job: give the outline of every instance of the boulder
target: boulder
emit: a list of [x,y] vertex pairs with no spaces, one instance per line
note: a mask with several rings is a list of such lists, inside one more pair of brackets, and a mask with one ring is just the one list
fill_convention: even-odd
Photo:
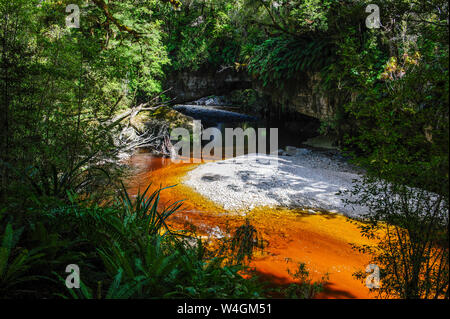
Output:
[[163,121],[168,122],[170,130],[178,127],[182,127],[191,130],[193,126],[194,119],[191,117],[183,114],[169,107],[161,107],[149,116],[150,118]]

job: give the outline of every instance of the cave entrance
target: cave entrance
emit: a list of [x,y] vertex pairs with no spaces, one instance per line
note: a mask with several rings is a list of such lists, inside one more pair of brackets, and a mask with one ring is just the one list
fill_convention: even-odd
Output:
[[[212,127],[219,127],[222,131],[226,128],[235,128],[240,127],[244,129],[249,127],[258,128],[278,128],[278,139],[279,147],[291,146],[302,147],[304,143],[310,139],[319,136],[320,120],[294,111],[281,111],[270,104],[270,98],[253,89],[246,89],[244,90],[235,90],[225,95],[214,95],[203,97],[197,100],[182,105],[178,105],[175,109],[186,115],[202,120],[203,128]],[[217,118],[213,117],[217,114]]]

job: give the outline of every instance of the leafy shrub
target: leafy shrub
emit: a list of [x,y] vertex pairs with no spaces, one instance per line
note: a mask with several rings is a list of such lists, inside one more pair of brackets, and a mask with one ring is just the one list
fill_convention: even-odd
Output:
[[[70,204],[60,203],[47,206],[46,202],[29,210],[28,217],[21,221],[18,229],[13,228],[20,223],[13,220],[10,214],[1,215],[11,220],[4,227],[0,226],[1,241],[0,252],[0,293],[3,298],[21,297],[50,298],[60,297],[109,299],[114,298],[253,298],[263,296],[263,289],[256,279],[244,279],[241,274],[246,268],[238,264],[223,265],[220,257],[209,258],[200,240],[194,245],[188,243],[187,238],[171,230],[166,223],[168,217],[179,209],[181,203],[177,202],[163,209],[158,208],[160,189],[149,194],[150,185],[143,193],[139,192],[133,201],[122,184],[118,200],[102,206],[92,204],[91,200],[69,193]],[[81,271],[81,289],[66,289],[60,272],[69,264],[77,264]]]
[[323,276],[321,280],[317,282],[313,282],[310,277],[309,271],[307,269],[305,263],[299,263],[297,268],[294,273],[288,268],[288,272],[293,279],[297,281],[297,283],[291,283],[287,288],[281,289],[287,298],[302,299],[311,299],[315,297],[319,293],[323,291],[324,285],[328,277],[328,275]]

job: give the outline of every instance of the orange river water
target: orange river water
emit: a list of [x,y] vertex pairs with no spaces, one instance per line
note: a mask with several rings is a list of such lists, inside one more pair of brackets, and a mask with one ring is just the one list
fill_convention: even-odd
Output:
[[264,208],[254,209],[245,216],[227,213],[220,207],[182,183],[185,174],[200,164],[172,163],[170,159],[160,158],[144,153],[133,155],[129,162],[135,169],[135,174],[127,182],[130,194],[136,194],[139,189],[144,190],[152,182],[152,187],[178,185],[161,192],[160,206],[167,206],[178,200],[184,200],[181,210],[170,217],[169,224],[176,229],[184,229],[194,224],[199,234],[207,234],[214,230],[233,229],[243,224],[246,218],[250,219],[251,224],[259,231],[266,243],[263,253],[256,256],[251,264],[260,276],[276,285],[284,285],[294,282],[287,269],[294,270],[300,261],[306,264],[313,280],[319,280],[327,273],[328,278],[325,288],[316,298],[372,298],[376,297],[363,283],[352,276],[355,271],[364,270],[369,263],[369,257],[364,255],[353,249],[350,244],[375,244],[360,235],[357,222],[341,215],[329,213],[309,213],[303,210]]

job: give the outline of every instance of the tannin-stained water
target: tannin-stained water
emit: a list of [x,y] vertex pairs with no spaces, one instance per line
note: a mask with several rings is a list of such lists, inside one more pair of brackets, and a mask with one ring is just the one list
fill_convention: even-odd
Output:
[[341,215],[328,213],[318,213],[312,214],[302,210],[259,208],[253,210],[244,216],[228,213],[223,209],[182,183],[185,173],[201,164],[172,163],[169,159],[160,158],[144,153],[133,155],[129,163],[136,168],[136,173],[127,183],[130,193],[135,195],[139,189],[144,190],[150,182],[154,191],[161,186],[178,186],[164,190],[161,194],[160,206],[165,207],[178,200],[185,200],[180,211],[170,217],[169,223],[172,228],[180,230],[195,226],[198,235],[211,236],[226,235],[226,230],[232,230],[243,224],[246,218],[250,219],[251,223],[259,231],[266,243],[264,253],[255,257],[251,264],[260,276],[278,285],[285,285],[294,281],[286,269],[294,270],[300,261],[306,263],[312,278],[318,281],[323,275],[328,274],[328,281],[323,292],[316,297],[321,298],[373,298],[374,296],[364,284],[352,276],[355,271],[363,270],[369,262],[368,257],[351,248],[351,244],[374,244],[361,236],[355,222]]

